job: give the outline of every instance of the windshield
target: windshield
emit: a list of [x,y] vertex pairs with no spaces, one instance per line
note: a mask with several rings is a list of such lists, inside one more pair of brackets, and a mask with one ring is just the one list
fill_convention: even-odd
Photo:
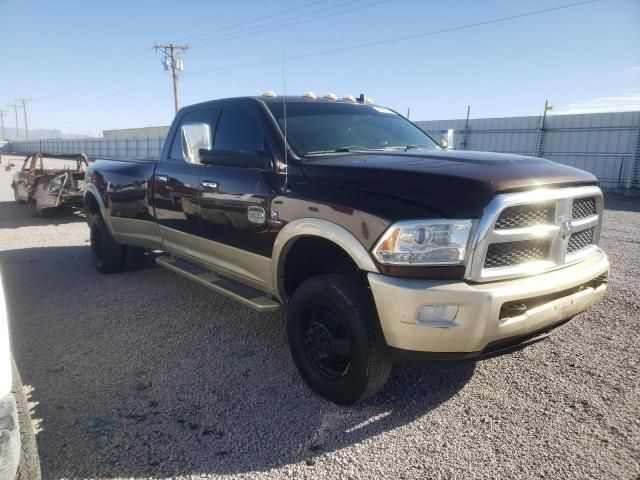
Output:
[[[287,139],[292,148],[301,156],[309,156],[368,151],[404,151],[418,149],[436,150],[440,148],[434,140],[403,117],[386,108],[371,105],[319,102],[291,102],[286,104],[287,116]],[[267,104],[283,131],[284,131],[283,103],[275,101]]]

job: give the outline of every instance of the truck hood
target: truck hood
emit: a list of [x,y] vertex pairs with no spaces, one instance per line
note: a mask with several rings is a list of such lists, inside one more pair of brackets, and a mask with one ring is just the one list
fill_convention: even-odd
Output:
[[357,190],[402,199],[434,210],[449,218],[479,218],[484,208],[495,194],[507,191],[522,190],[540,187],[597,184],[597,179],[590,173],[543,159],[518,155],[467,151],[402,152],[349,154],[317,158],[305,161],[302,165],[303,173],[310,182]]

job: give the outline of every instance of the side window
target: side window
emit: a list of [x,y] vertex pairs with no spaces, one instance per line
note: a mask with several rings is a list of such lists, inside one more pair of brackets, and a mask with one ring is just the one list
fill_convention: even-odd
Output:
[[213,109],[204,109],[190,112],[183,117],[177,130],[174,136],[169,158],[174,161],[183,161],[193,164],[200,164],[198,149],[211,149],[212,145],[212,136],[217,110]]
[[213,149],[218,150],[265,153],[269,154],[269,149],[264,130],[256,114],[247,105],[231,105],[222,107],[222,112],[220,116],[215,134]]

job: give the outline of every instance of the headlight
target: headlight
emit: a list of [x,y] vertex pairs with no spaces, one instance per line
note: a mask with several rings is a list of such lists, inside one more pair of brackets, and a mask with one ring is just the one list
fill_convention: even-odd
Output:
[[472,220],[426,220],[424,221],[411,221],[399,222],[391,226],[384,234],[378,242],[373,251],[375,257],[381,264],[404,265],[460,265],[464,263],[467,243],[472,227]]

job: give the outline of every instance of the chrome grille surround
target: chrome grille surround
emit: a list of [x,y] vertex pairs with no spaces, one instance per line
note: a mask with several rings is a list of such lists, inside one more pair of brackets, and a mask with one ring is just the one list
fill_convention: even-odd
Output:
[[[601,190],[595,186],[539,189],[530,191],[510,193],[495,196],[485,209],[468,247],[469,256],[466,263],[465,279],[477,282],[483,282],[528,276],[560,268],[578,262],[598,250],[597,244],[600,236],[603,201]],[[505,262],[492,260],[489,264],[502,266],[486,266],[485,261],[491,245],[499,243],[512,243],[535,240],[549,242],[548,254],[534,257],[539,259],[518,263],[505,264]],[[538,204],[542,207],[551,204],[556,207],[551,223],[515,228],[496,228],[497,221],[504,210],[511,206]],[[595,214],[579,218],[573,218],[575,199],[578,212],[588,210],[582,207],[588,204],[587,198],[592,198],[595,205]],[[578,236],[581,231],[592,229],[591,243],[585,244],[586,233]],[[570,251],[569,244],[573,237],[572,248],[581,247]]]

